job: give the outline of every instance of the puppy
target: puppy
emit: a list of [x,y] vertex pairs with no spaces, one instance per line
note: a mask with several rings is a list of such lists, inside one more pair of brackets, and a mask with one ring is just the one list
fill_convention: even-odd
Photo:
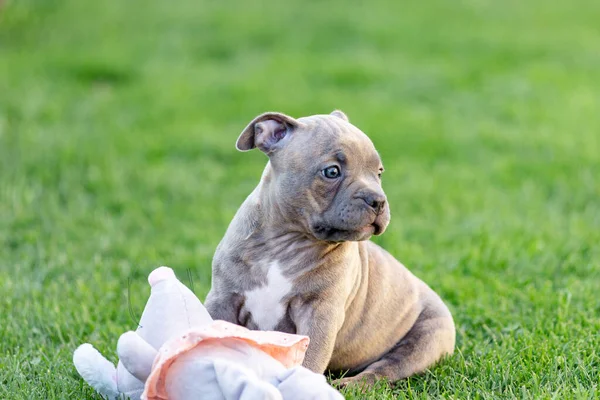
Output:
[[438,295],[387,252],[367,239],[385,231],[390,219],[388,203],[381,184],[383,166],[379,155],[369,138],[351,123],[342,111],[335,111],[328,115],[317,115],[296,119],[281,113],[269,112],[256,117],[242,132],[237,142],[237,150],[246,151],[257,148],[268,156],[269,160],[258,185],[241,206],[216,250],[213,261],[212,286],[205,303],[212,317],[260,330],[273,330],[308,335],[311,341],[303,365],[315,372],[348,371],[350,376],[339,381],[341,385],[359,382],[370,384],[381,378],[396,381],[420,372],[431,366],[444,355],[454,353],[455,329],[451,314]]

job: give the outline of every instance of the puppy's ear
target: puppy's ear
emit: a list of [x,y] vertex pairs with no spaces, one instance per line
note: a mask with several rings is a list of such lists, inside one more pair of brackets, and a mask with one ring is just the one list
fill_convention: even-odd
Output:
[[256,148],[267,154],[271,153],[276,148],[278,143],[288,135],[296,128],[300,126],[300,122],[291,117],[281,113],[273,112],[268,112],[258,116],[248,124],[239,137],[236,144],[236,148],[241,151],[247,151]]
[[337,117],[347,122],[349,122],[349,120],[345,113],[340,110],[335,110],[329,114]]

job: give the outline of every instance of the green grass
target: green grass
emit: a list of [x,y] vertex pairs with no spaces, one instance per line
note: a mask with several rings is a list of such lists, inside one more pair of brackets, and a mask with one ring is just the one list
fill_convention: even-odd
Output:
[[236,209],[257,182],[266,159],[260,152],[241,154],[233,148],[238,134],[249,120],[266,109],[301,116],[341,109],[374,140],[387,166],[384,181],[393,216],[390,228],[378,241],[441,294],[452,309],[457,326],[457,352],[425,374],[400,383],[395,390],[380,387],[366,395],[348,393],[348,398],[600,398],[600,3],[596,1],[549,1],[434,0],[422,2],[374,1],[354,5],[338,0],[283,2],[149,1],[7,0],[0,11],[0,399],[62,399],[99,398],[81,381],[71,362],[72,351],[82,342],[91,342],[114,361],[118,334],[136,326],[127,306],[128,280],[131,285],[133,315],[139,316],[148,294],[147,273],[162,264],[172,266],[183,280],[190,269],[196,293],[203,299],[209,288],[211,256]]

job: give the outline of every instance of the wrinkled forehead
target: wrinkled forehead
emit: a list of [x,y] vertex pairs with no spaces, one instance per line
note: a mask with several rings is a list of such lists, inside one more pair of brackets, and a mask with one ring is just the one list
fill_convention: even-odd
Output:
[[339,162],[346,163],[351,163],[356,160],[359,163],[378,168],[381,163],[381,159],[372,142],[366,134],[352,124],[337,117],[329,115],[315,115],[298,119],[303,125],[298,136],[298,150],[306,149],[306,146],[310,145],[311,151],[305,151],[313,157],[319,157],[319,161],[326,158],[338,159]]

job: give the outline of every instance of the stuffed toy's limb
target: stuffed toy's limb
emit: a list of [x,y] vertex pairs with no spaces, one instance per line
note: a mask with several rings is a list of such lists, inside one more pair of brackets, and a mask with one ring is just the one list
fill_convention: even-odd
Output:
[[127,371],[122,362],[117,363],[117,386],[120,393],[125,396],[118,397],[119,399],[140,400],[144,389],[144,382],[140,381]]
[[151,346],[135,332],[130,331],[123,334],[119,339],[117,346],[117,353],[121,362],[127,371],[139,380],[145,382],[151,372],[154,359],[158,351]]
[[323,375],[314,373],[303,367],[300,366],[287,370],[276,378],[281,382],[277,386],[284,400],[343,400],[344,398],[341,394],[327,383],[326,379]]
[[121,362],[118,363],[117,368],[105,358],[90,344],[86,343],[78,347],[75,351],[73,357],[73,361],[76,369],[82,378],[102,396],[111,399],[120,399],[122,394],[131,400],[139,400],[144,388],[144,383],[136,378],[127,371]]
[[117,386],[116,375],[116,369],[114,365],[105,358],[90,344],[86,343],[78,347],[74,352],[73,359],[76,369],[82,378],[100,394],[111,399],[117,398],[120,394]]

